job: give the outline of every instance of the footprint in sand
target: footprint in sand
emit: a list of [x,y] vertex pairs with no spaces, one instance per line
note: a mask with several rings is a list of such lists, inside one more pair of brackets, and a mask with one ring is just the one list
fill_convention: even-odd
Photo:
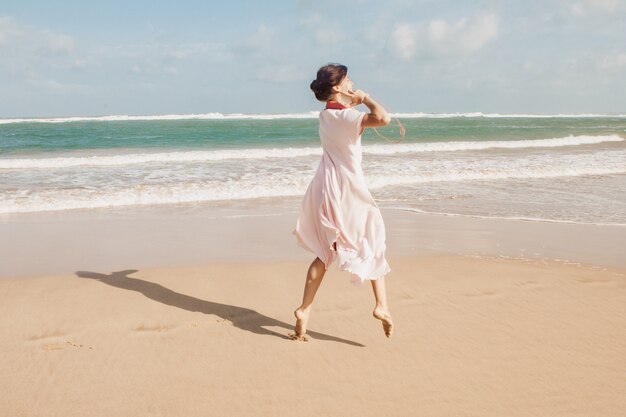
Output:
[[490,290],[486,289],[487,290],[477,290],[480,292],[474,293],[464,293],[463,295],[468,296],[466,297],[486,296],[492,296],[497,295],[500,293],[499,292],[494,290]]
[[47,331],[30,337],[26,340],[33,341],[34,341],[38,340],[65,336],[67,334],[60,331],[56,330],[52,331]]
[[534,280],[528,280],[516,284],[516,285],[521,287],[533,289],[544,288],[545,284],[539,282]]
[[610,277],[597,277],[591,276],[593,277],[585,277],[577,279],[578,282],[585,284],[596,284],[600,285],[605,284],[612,284],[614,280]]
[[141,325],[133,329],[137,332],[166,332],[176,327],[172,325],[168,326],[166,325],[162,325],[158,324],[160,325]]
[[41,346],[42,350],[49,351],[60,350],[64,348],[65,347],[61,344],[57,343],[51,343],[53,344],[48,344]]
[[[87,346],[74,342],[66,341],[65,344],[59,343],[52,343],[46,344],[41,347],[42,350],[48,351],[61,350],[67,347],[83,348]],[[86,347],[89,349],[93,349],[94,348],[90,346]]]

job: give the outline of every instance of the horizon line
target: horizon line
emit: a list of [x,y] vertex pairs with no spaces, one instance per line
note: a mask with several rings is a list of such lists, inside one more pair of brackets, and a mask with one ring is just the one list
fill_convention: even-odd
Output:
[[[126,114],[79,116],[49,116],[27,117],[0,117],[0,124],[27,123],[31,122],[40,123],[51,123],[93,121],[140,121],[163,120],[230,120],[253,119],[262,120],[285,119],[307,119],[317,117],[321,109],[294,113],[224,113],[218,112],[174,114],[174,113],[149,115],[149,114],[138,115]],[[501,113],[479,112],[389,112],[392,117],[409,119],[426,118],[546,118],[586,118],[601,117],[626,118],[626,113]]]

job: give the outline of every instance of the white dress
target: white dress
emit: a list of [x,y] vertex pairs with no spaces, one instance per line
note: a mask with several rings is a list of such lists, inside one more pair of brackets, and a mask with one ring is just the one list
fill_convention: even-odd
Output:
[[326,269],[337,259],[338,269],[350,272],[352,276],[352,282],[357,283],[378,278],[391,271],[385,257],[385,227],[381,213],[367,187],[361,166],[362,157],[361,142],[361,122],[365,114],[353,108],[344,109],[326,109],[320,112],[320,122],[319,133],[323,151],[322,158],[315,174],[304,196],[296,225],[293,231],[300,245],[313,253],[323,261]]

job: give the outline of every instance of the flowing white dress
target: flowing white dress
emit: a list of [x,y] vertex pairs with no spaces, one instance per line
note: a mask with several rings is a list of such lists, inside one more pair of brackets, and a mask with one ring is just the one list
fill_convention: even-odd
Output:
[[351,281],[356,284],[381,277],[391,271],[385,257],[385,227],[381,213],[367,187],[361,166],[362,159],[361,138],[361,122],[365,114],[353,108],[345,109],[326,109],[320,112],[319,134],[323,150],[322,158],[315,174],[304,195],[295,229],[293,231],[299,245],[313,253],[324,262],[326,270],[337,259],[338,269],[349,272],[353,275]]

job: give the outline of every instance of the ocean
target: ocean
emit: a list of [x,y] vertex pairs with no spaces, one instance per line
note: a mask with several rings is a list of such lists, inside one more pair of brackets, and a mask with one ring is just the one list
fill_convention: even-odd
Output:
[[[320,159],[317,112],[296,114],[268,115],[221,114],[146,116],[119,116],[31,119],[0,119],[0,214],[104,208],[125,206],[186,204],[236,201],[297,200],[303,195]],[[403,113],[396,115],[406,128],[406,136],[403,142],[385,141],[368,128],[363,136],[363,168],[370,189],[379,206],[453,215],[626,226],[626,115],[532,115]],[[397,138],[397,125],[379,130],[389,138]]]

